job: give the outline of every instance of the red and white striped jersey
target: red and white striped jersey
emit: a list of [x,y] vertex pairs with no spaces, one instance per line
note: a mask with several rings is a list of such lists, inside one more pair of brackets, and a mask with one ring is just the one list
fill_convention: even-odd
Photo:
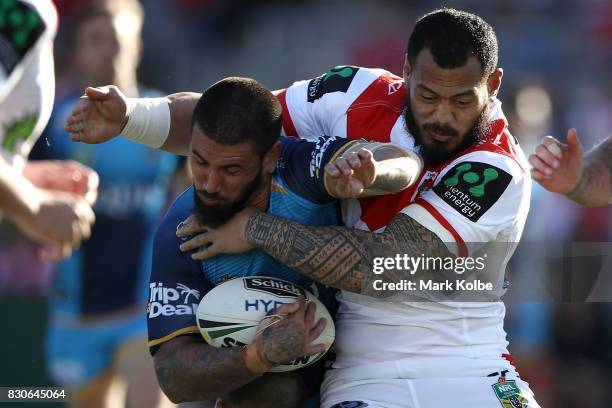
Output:
[[[531,183],[526,159],[517,142],[509,132],[499,101],[494,99],[490,114],[491,132],[481,143],[458,154],[439,166],[425,166],[418,183],[398,194],[347,201],[343,204],[343,218],[347,226],[379,232],[400,212],[407,214],[436,234],[456,254],[465,256],[492,242],[511,243],[496,278],[503,283],[506,264],[521,236],[529,206]],[[501,355],[507,352],[503,321],[505,310],[503,303],[478,302],[460,303],[408,302],[392,304],[352,293],[343,292],[338,296],[341,303],[337,319],[336,362],[333,367],[345,368],[388,361],[391,371],[404,361],[409,365],[412,358],[431,356],[479,357],[490,358],[493,365],[502,364]],[[418,152],[419,148],[408,131],[403,114],[407,93],[402,78],[383,70],[357,67],[336,67],[325,74],[309,81],[300,81],[277,93],[283,108],[283,132],[305,138],[328,135],[395,143]],[[380,338],[394,339],[392,347],[381,348]]]
[[52,43],[57,29],[58,17],[53,3],[49,0],[18,0],[2,8],[1,12],[14,17],[10,19],[3,18],[7,22],[0,31],[0,156],[19,170],[24,163],[31,148],[46,125],[51,113],[55,89]]

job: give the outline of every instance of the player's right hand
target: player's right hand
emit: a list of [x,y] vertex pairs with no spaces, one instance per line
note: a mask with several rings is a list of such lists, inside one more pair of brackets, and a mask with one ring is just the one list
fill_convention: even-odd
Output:
[[74,141],[92,144],[102,143],[120,134],[128,119],[128,111],[127,100],[125,96],[116,86],[112,85],[94,88],[90,87],[85,89],[85,93],[80,99],[67,121],[64,130],[70,133],[70,138]]
[[329,163],[325,166],[326,182],[326,186],[328,191],[333,197],[345,199],[346,198],[357,198],[376,180],[376,162],[373,157],[373,154],[367,149],[363,148],[356,152],[352,152],[345,156],[340,157]]
[[69,256],[72,250],[80,245],[81,241],[89,238],[91,231],[91,226],[95,220],[95,216],[91,207],[84,198],[73,194],[54,191],[39,190],[37,194],[38,202],[31,212],[17,216],[15,220],[20,229],[28,236],[36,241],[51,245],[42,253],[45,258],[55,261]]
[[97,198],[97,192],[99,184],[99,176],[94,170],[87,166],[72,160],[41,160],[31,161],[26,162],[24,167],[23,174],[32,184],[44,190],[52,190],[73,193],[84,198],[92,206]]
[[533,167],[531,171],[532,177],[547,190],[555,193],[566,194],[570,192],[578,183],[582,175],[583,161],[583,149],[578,137],[576,130],[572,128],[568,130],[567,137],[567,144],[563,144],[551,136],[546,136],[540,145],[536,148],[535,153],[529,157],[529,162]]
[[262,363],[267,366],[260,371],[268,370],[275,366],[287,363],[299,357],[314,355],[326,350],[323,344],[310,345],[322,333],[327,323],[324,317],[315,322],[316,305],[311,302],[306,302],[303,296],[299,296],[295,303],[281,305],[276,311],[275,317],[264,318],[259,326],[259,333],[256,337],[247,347],[255,351]]

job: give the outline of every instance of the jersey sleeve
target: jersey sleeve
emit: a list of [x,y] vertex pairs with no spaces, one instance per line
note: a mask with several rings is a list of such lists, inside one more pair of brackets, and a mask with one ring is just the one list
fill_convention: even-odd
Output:
[[514,159],[500,154],[483,151],[476,151],[461,157],[452,162],[440,172],[433,187],[425,192],[402,211],[436,234],[448,246],[449,250],[457,255],[466,256],[473,253],[490,241],[509,242],[518,241],[523,228],[529,207],[531,180],[529,176]]
[[41,52],[44,44],[50,44],[54,38],[57,26],[57,13],[51,1],[18,0],[13,2],[8,2],[0,8],[0,21],[6,22],[0,26],[0,42],[3,47],[0,57],[0,102],[10,92],[12,88],[24,73],[25,66]]
[[337,200],[329,194],[324,184],[324,167],[338,156],[357,140],[349,140],[344,138],[323,136],[314,141],[306,140],[297,140],[291,137],[281,137],[281,154],[277,166],[278,174],[293,192],[310,201],[319,204],[326,204]]
[[296,82],[288,88],[275,92],[283,108],[283,131],[285,135],[309,139],[314,139],[323,135],[337,134],[334,130],[340,121],[346,121],[346,113],[353,102],[373,80],[378,71],[369,70],[352,66],[339,66],[316,78]]
[[176,236],[176,231],[182,221],[192,212],[193,188],[191,187],[184,192],[169,209],[157,231],[154,240],[152,266],[149,287],[149,295],[147,309],[147,315],[149,346],[151,354],[155,353],[160,345],[180,335],[193,334],[198,334],[199,330],[196,324],[196,310],[202,296],[209,290],[211,286],[202,273],[199,262],[191,259],[190,254],[181,252],[178,247],[183,241]]

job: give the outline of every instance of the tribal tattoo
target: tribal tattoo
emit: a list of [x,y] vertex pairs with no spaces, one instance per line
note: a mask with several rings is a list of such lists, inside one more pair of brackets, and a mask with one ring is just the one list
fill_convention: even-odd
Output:
[[248,371],[242,358],[240,347],[224,348],[217,348],[203,344],[202,340],[191,336],[180,336],[163,344],[154,356],[154,363],[158,381],[165,394],[174,402],[213,400],[232,391],[250,382],[259,376]]
[[585,156],[585,162],[581,178],[576,186],[572,191],[567,194],[569,198],[581,204],[588,206],[598,206],[612,203],[612,135],[597,146],[589,153]]
[[[374,258],[386,254],[405,254],[411,257],[420,257],[425,254],[429,257],[455,257],[435,234],[405,214],[397,214],[382,234],[335,226],[306,226],[296,222],[263,213],[258,212],[251,215],[247,223],[245,234],[250,244],[263,249],[276,259],[317,281],[332,287],[361,294],[365,283],[372,280]],[[379,278],[392,282],[397,282],[407,277],[406,270],[389,270]],[[431,279],[440,279],[441,270],[427,270],[422,273],[431,273]]]

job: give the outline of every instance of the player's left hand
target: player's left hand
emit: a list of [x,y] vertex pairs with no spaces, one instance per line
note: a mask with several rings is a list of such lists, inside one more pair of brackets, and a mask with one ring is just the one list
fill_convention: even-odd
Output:
[[220,253],[242,253],[254,248],[247,240],[245,234],[246,227],[248,220],[252,214],[259,210],[251,207],[247,207],[234,215],[228,222],[214,229],[203,225],[199,223],[195,215],[192,215],[185,220],[177,231],[177,236],[183,238],[192,237],[188,240],[180,245],[180,251],[185,252],[196,250],[190,257],[195,260],[203,260],[208,259]]
[[24,167],[23,174],[31,183],[40,188],[46,190],[51,190],[72,193],[82,197],[92,206],[97,198],[97,193],[99,182],[98,174],[92,169],[78,162],[71,160],[43,160],[41,161],[28,161]]
[[376,162],[371,151],[362,147],[358,152],[353,152],[349,153],[345,156],[337,158],[325,166],[326,177],[326,186],[329,194],[337,198],[356,198],[360,196],[366,188],[373,184],[376,178]]

